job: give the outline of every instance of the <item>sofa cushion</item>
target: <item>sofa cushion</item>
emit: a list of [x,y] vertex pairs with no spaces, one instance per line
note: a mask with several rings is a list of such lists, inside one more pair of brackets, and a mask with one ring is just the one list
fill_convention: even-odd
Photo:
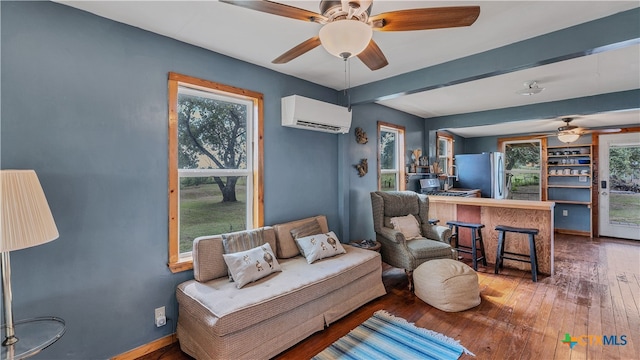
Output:
[[296,239],[312,235],[321,234],[322,230],[316,218],[311,221],[308,221],[297,227],[290,230],[290,232],[293,238]]
[[224,260],[236,284],[236,288],[241,288],[247,284],[267,276],[272,273],[281,271],[281,268],[269,244],[267,243],[249,250],[232,253],[223,255]]
[[[223,259],[222,255],[224,254],[223,239],[221,235],[214,235],[212,236],[204,236],[196,238],[193,243],[193,267],[194,277],[197,281],[204,282],[212,280],[216,278],[229,276],[226,264]],[[269,243],[272,250],[276,248],[276,237],[273,227],[266,226],[258,229],[243,231],[246,232],[252,232],[261,231],[264,242]],[[242,232],[231,233],[226,235],[236,234]]]
[[344,255],[326,259],[309,266],[305,258],[299,256],[279,261],[283,271],[247,285],[239,290],[224,277],[207,282],[188,281],[179,285],[177,294],[181,309],[197,316],[208,318],[208,322],[217,336],[223,336],[240,330],[289,311],[343,287],[371,273],[380,271],[381,262],[379,253],[344,245],[347,251]]
[[452,249],[449,244],[439,241],[422,238],[421,238],[406,242],[409,251],[414,257],[418,259],[433,258],[453,258],[453,253]]
[[226,254],[249,250],[259,246],[265,243],[263,233],[265,232],[261,228],[259,229],[251,230],[225,234],[221,234],[223,241],[223,247]]
[[276,254],[278,258],[289,258],[294,257],[300,254],[298,247],[291,233],[291,230],[301,227],[310,222],[317,221],[321,229],[321,233],[325,233],[329,232],[327,221],[325,216],[318,216],[285,223],[274,225],[273,228],[276,234],[277,242]]
[[401,232],[404,236],[406,240],[416,239],[421,237],[420,227],[418,222],[413,215],[409,215],[405,216],[399,217],[394,217],[389,220],[393,226],[393,228]]
[[298,245],[302,254],[306,259],[309,264],[311,264],[316,261],[322,259],[335,256],[346,252],[334,232],[330,232],[325,234],[317,234],[295,239]]
[[[264,244],[265,242],[263,234],[265,232],[261,228],[259,229],[230,233],[221,235],[225,254],[228,254],[245,251],[249,250]],[[234,281],[232,273],[229,269],[229,280]]]

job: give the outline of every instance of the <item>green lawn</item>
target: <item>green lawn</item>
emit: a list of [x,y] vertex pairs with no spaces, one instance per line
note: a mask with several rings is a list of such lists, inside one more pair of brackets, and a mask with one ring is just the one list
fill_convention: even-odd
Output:
[[610,193],[609,216],[611,222],[624,223],[640,225],[640,194],[632,194]]
[[395,185],[396,179],[396,175],[394,174],[382,174],[380,179],[381,181],[381,191],[391,191],[396,190],[396,183]]
[[511,187],[509,195],[509,199],[520,200],[531,200],[535,201],[540,200],[540,193],[539,178],[538,174],[526,173],[520,173],[512,176],[511,181]]
[[246,229],[246,185],[238,181],[236,188],[236,194],[238,201],[233,203],[221,203],[222,196],[217,184],[203,184],[181,188],[180,193],[180,252],[187,252],[192,250],[192,243],[195,238],[201,236],[219,234]]

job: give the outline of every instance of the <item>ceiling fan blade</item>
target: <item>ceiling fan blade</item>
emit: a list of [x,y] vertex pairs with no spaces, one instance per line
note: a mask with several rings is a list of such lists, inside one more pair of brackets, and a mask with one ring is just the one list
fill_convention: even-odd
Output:
[[607,128],[603,129],[584,129],[581,134],[596,133],[615,133],[620,132],[623,130],[620,128]]
[[380,31],[405,31],[434,29],[469,26],[475,22],[480,13],[480,6],[466,6],[464,7],[450,7],[414,9],[394,11],[380,14],[370,17],[373,29]]
[[273,64],[282,64],[286,63],[311,50],[315,48],[321,44],[319,37],[315,36],[297,45],[280,56],[272,61]]
[[246,8],[258,11],[281,16],[299,20],[321,23],[325,23],[328,19],[321,14],[291,6],[270,1],[264,0],[261,1],[257,0],[218,0],[221,2]]
[[557,133],[555,132],[539,132],[530,134],[536,138],[544,138],[557,135]]
[[373,71],[379,69],[388,65],[388,61],[376,43],[371,39],[366,49],[356,56],[363,62],[363,63]]

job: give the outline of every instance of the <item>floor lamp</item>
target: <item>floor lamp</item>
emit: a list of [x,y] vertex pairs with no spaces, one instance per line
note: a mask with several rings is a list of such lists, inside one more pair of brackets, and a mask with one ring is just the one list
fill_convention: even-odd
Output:
[[11,251],[32,247],[57,239],[59,234],[42,188],[34,170],[0,170],[0,199],[1,233],[0,244],[4,323],[2,327],[2,359],[20,359],[34,355],[57,340],[64,334],[65,325],[63,320],[55,317],[42,317],[13,322],[10,256]]

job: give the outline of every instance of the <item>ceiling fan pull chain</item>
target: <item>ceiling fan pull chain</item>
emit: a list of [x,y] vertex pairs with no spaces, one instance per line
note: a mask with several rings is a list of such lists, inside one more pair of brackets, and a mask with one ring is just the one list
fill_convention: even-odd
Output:
[[344,93],[347,98],[347,107],[349,112],[351,112],[350,91],[349,93],[350,85],[350,58],[346,57],[344,59],[343,57],[345,69],[344,73],[345,75],[345,88]]
[[[350,61],[351,60],[347,59],[348,65],[348,89],[350,90],[351,85],[350,84]],[[347,95],[348,107],[348,111],[351,112],[351,106],[350,95],[350,91],[348,91]]]

